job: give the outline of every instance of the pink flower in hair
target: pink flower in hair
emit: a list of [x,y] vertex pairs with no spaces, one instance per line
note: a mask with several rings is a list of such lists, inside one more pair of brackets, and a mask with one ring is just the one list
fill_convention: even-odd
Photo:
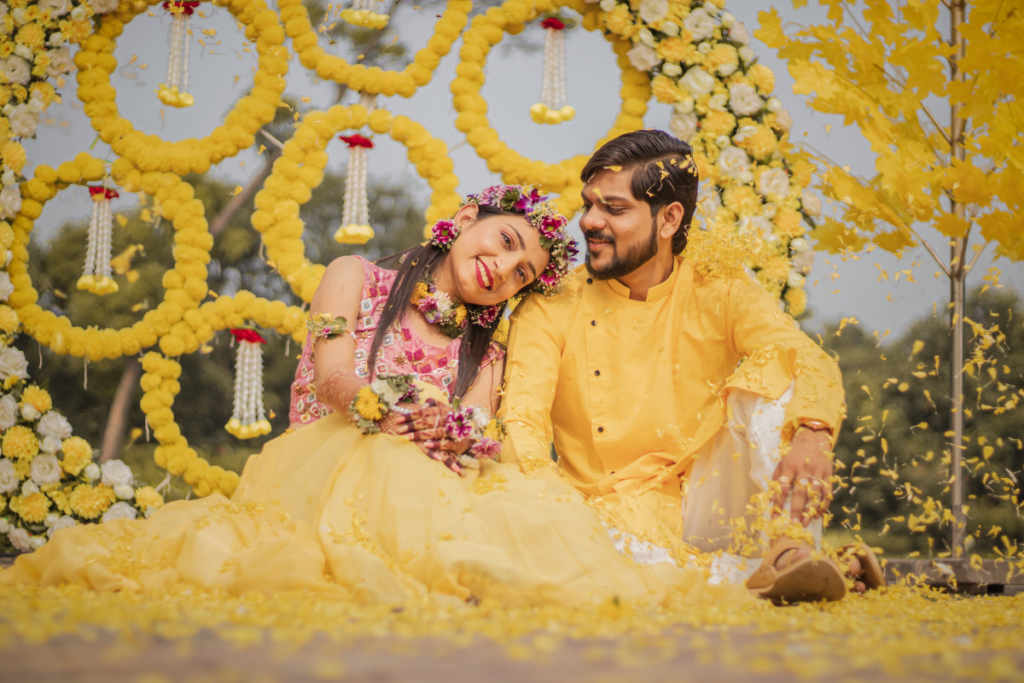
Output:
[[442,249],[447,249],[458,236],[458,230],[454,222],[445,218],[435,223],[432,229],[432,240],[435,245]]

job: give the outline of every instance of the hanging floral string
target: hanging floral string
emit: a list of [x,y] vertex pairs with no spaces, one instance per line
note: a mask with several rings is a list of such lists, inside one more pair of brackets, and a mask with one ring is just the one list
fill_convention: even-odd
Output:
[[159,98],[165,105],[181,108],[192,106],[194,102],[193,96],[188,93],[189,77],[188,67],[190,39],[190,17],[200,2],[192,0],[174,0],[163,3],[163,8],[173,15],[170,39],[170,50],[166,82],[160,84],[156,92]]
[[115,190],[99,186],[93,186],[88,188],[94,205],[88,231],[86,256],[83,274],[77,284],[78,289],[101,295],[118,291],[118,285],[111,277],[112,229],[112,212],[109,201],[120,196]]
[[575,109],[567,104],[566,92],[564,34],[567,25],[565,21],[557,17],[550,17],[543,20],[540,25],[545,31],[544,64],[542,84],[541,102],[533,105],[530,111],[532,120],[537,123],[555,125],[575,118]]
[[239,344],[236,359],[233,415],[226,427],[228,432],[242,440],[268,434],[273,429],[265,416],[263,402],[262,361],[262,345],[267,342],[256,330],[245,328],[230,329],[230,333]]
[[354,0],[351,7],[342,11],[340,15],[342,19],[351,24],[363,27],[377,29],[382,29],[387,26],[389,19],[389,15],[376,12],[370,9],[373,2],[378,2],[381,0]]
[[338,137],[350,147],[347,171],[342,224],[333,237],[342,244],[364,244],[374,237],[374,232],[369,223],[367,191],[367,165],[366,150],[374,148],[373,142],[367,138],[357,134]]

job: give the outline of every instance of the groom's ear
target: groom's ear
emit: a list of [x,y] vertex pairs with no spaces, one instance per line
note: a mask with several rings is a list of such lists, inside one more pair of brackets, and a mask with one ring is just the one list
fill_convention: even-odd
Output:
[[659,239],[671,239],[680,228],[683,219],[685,214],[685,210],[680,202],[676,201],[664,206],[659,209],[657,218],[658,232]]

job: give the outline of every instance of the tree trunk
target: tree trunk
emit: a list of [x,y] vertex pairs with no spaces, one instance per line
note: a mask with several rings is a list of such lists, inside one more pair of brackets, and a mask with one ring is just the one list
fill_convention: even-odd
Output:
[[251,201],[257,191],[271,172],[274,161],[280,156],[280,151],[275,148],[266,159],[262,168],[250,178],[243,190],[232,197],[228,203],[218,214],[210,224],[209,232],[215,238],[225,229],[233,216],[245,203]]
[[134,356],[127,359],[126,365],[109,411],[102,442],[101,462],[106,462],[116,456],[122,444],[133,397],[141,375],[141,365],[138,359]]
[[[950,266],[951,304],[950,308],[952,341],[951,348],[951,430],[953,434],[951,458],[951,496],[950,505],[955,521],[951,533],[951,549],[954,559],[963,555],[966,530],[966,517],[963,510],[964,492],[964,473],[962,464],[964,415],[963,410],[963,376],[964,362],[963,333],[965,281],[967,273],[966,259],[969,231],[962,237],[952,241]],[[962,74],[958,68],[958,63],[965,55],[964,38],[958,29],[965,19],[967,0],[952,0],[950,7],[950,45],[956,48],[956,52],[950,60],[951,81],[962,81]],[[965,160],[965,152],[962,142],[965,124],[960,114],[961,105],[954,103],[951,107],[950,129],[951,163],[953,159]],[[951,213],[962,219],[964,215],[964,205],[951,199]]]

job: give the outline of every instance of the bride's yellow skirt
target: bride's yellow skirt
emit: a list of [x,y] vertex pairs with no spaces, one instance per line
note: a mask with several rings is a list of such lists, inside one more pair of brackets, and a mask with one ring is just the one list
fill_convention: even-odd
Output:
[[488,462],[476,477],[459,477],[404,439],[387,435],[365,436],[345,418],[334,414],[272,441],[247,462],[237,493],[229,500],[219,495],[167,504],[147,520],[119,521],[60,530],[40,551],[20,557],[11,569],[0,572],[0,582],[45,586],[74,584],[100,591],[159,591],[181,583],[238,594],[254,591],[269,593],[303,589],[363,604],[397,604],[426,598],[443,600],[493,599],[508,605],[578,604],[618,598],[655,606],[673,602],[744,602],[750,599],[742,585],[708,586],[700,569],[683,570],[669,564],[639,566],[616,551],[597,514],[575,491],[560,481],[527,479],[515,467]]

